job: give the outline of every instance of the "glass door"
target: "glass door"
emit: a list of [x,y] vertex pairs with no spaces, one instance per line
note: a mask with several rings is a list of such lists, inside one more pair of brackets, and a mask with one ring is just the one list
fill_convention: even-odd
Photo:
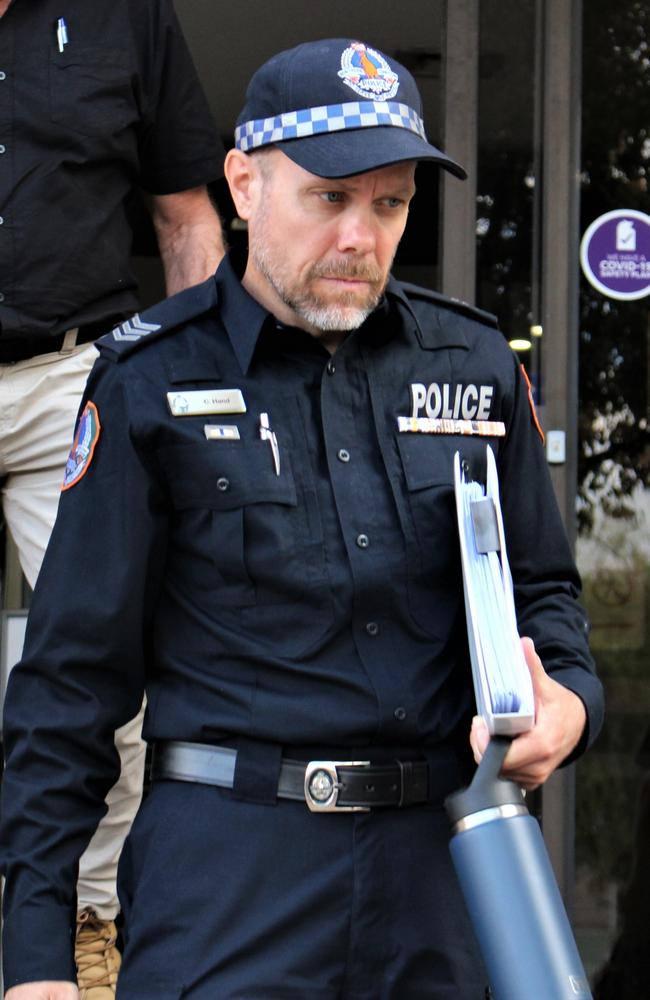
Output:
[[[607,691],[606,727],[591,754],[578,764],[576,850],[577,875],[576,916],[578,930],[593,978],[595,1000],[630,1000],[650,996],[650,933],[647,914],[650,895],[650,676],[647,633],[650,554],[649,316],[650,296],[628,301],[602,293],[583,277],[580,292],[580,402],[578,488],[578,560],[585,584],[585,603],[592,622],[592,646]],[[650,167],[650,2],[592,0],[584,7],[582,170],[581,174],[581,231],[607,212],[618,210],[650,213],[648,174]]]

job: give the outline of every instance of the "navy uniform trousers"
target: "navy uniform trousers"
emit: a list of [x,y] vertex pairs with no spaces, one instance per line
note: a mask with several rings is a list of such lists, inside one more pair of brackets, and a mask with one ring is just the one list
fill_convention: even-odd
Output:
[[484,1000],[487,980],[450,861],[448,823],[441,804],[359,813],[312,814],[305,804],[280,799],[275,806],[235,800],[229,790],[184,782],[162,781],[155,783],[136,820],[121,861],[120,882],[126,932],[124,962],[117,989],[117,1000],[430,1000]]

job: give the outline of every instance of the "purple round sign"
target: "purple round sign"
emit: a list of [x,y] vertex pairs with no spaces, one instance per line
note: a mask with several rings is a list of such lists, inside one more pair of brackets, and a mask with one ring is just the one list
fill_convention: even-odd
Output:
[[638,211],[621,209],[608,212],[593,221],[586,231],[581,242],[580,257],[583,272],[590,283],[608,297],[621,300],[638,299],[650,294],[650,216]]

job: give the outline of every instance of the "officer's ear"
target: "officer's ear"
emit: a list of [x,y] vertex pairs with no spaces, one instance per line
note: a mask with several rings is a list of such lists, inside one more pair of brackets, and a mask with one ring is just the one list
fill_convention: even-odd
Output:
[[257,156],[245,153],[237,149],[231,149],[226,156],[224,167],[224,172],[237,213],[242,220],[249,221],[261,197],[261,190],[264,178],[264,174]]

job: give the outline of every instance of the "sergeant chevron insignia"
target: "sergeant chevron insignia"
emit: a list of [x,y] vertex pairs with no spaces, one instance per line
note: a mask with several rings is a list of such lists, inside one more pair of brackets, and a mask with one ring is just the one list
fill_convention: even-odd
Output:
[[150,323],[143,321],[140,317],[138,312],[134,316],[122,323],[112,331],[114,340],[118,342],[123,341],[135,341],[153,332],[157,331],[161,328],[160,324]]

